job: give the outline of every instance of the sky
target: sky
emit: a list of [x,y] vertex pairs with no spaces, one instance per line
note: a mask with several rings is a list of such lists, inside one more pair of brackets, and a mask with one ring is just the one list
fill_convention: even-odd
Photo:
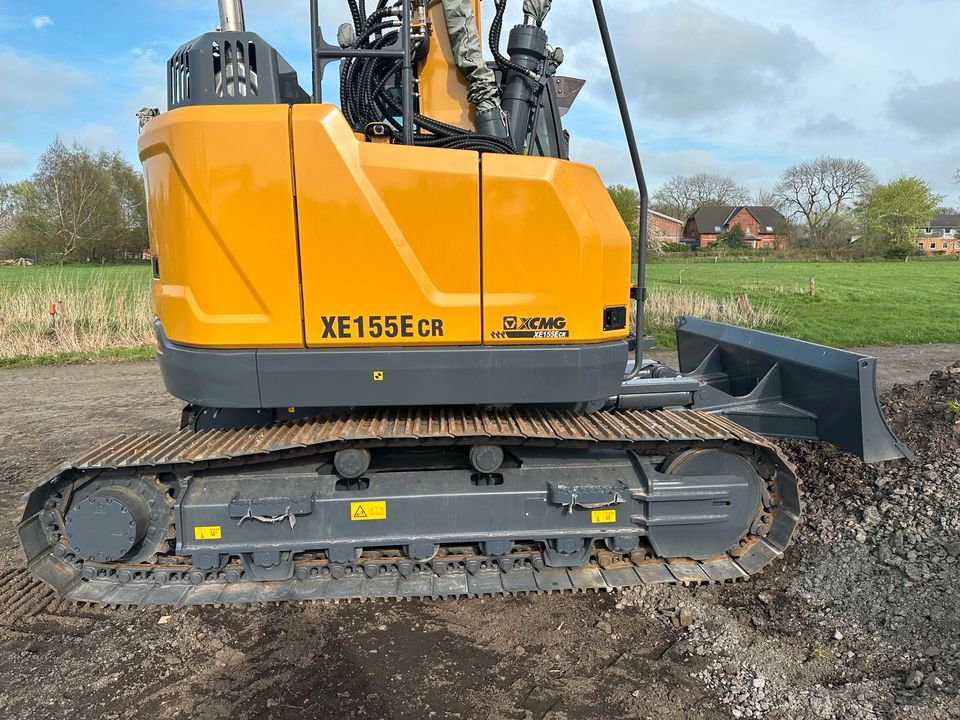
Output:
[[[922,177],[951,204],[960,204],[960,187],[951,180],[960,163],[960,65],[954,57],[960,18],[959,0],[607,0],[607,11],[649,185],[654,189],[672,175],[710,172],[730,175],[752,191],[770,188],[787,166],[822,155],[853,157],[866,161],[883,181],[910,174]],[[118,149],[136,163],[137,109],[166,106],[165,61],[179,45],[217,25],[216,0],[0,0],[0,182],[29,177],[39,155],[57,137],[94,148]],[[546,25],[552,45],[564,47],[566,61],[560,72],[587,79],[587,85],[565,121],[572,135],[572,158],[595,165],[607,183],[635,184],[590,0],[557,0]],[[310,86],[307,0],[246,0],[246,25],[276,47],[300,72],[301,86]],[[335,38],[337,24],[348,19],[345,0],[320,0],[326,38]],[[507,26],[519,20],[521,0],[511,0]],[[326,97],[336,98],[335,72],[328,70]],[[492,15],[492,0],[482,0],[485,16]]]

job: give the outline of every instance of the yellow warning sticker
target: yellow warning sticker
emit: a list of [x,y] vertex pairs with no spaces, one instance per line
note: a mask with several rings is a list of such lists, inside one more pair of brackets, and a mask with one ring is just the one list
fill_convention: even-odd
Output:
[[616,523],[616,509],[608,509],[606,510],[593,510],[591,513],[591,520],[593,524],[606,523]]
[[384,379],[384,372],[380,370],[376,370],[378,371],[373,371],[372,375],[374,382],[382,382]]
[[387,514],[386,501],[363,501],[361,502],[351,502],[350,507],[350,517],[351,521],[381,520],[386,520]]
[[196,526],[194,529],[195,540],[216,540],[221,539],[221,526]]

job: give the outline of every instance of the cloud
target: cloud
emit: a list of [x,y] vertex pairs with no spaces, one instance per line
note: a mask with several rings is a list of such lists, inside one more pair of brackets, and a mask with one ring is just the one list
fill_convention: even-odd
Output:
[[31,23],[35,29],[42,30],[46,27],[55,24],[50,17],[45,15],[40,16],[36,16],[31,19]]
[[643,104],[646,112],[673,119],[687,120],[728,115],[745,108],[775,109],[779,101],[788,96],[807,70],[824,59],[812,42],[788,27],[773,29],[749,20],[738,19],[722,11],[714,10],[689,0],[677,0],[639,11],[625,12],[621,10],[610,12],[615,35],[625,40],[617,43],[621,70],[630,94]]
[[[734,177],[737,182],[753,188],[771,184],[775,178],[765,164],[744,158],[729,160],[725,159],[713,151],[705,149],[670,150],[648,149],[640,151],[647,183],[652,191],[673,175],[688,175],[705,172]],[[571,144],[571,159],[595,166],[605,184],[620,184],[637,186],[625,140],[617,144],[591,139],[573,138]]]
[[130,77],[142,83],[148,83],[154,85],[164,85],[166,78],[166,63],[159,58],[157,53],[153,48],[144,49],[134,47],[131,51],[135,58],[129,68]]
[[836,113],[830,112],[815,120],[810,120],[798,128],[798,133],[803,136],[814,139],[822,139],[826,137],[849,136],[859,132],[857,127],[854,123],[839,117]]
[[[99,124],[89,124],[76,130],[61,130],[59,136],[66,144],[76,143],[94,151],[102,149],[112,151],[121,147],[122,143],[119,133],[115,127]],[[132,120],[129,125],[133,126]]]
[[22,165],[27,159],[26,155],[17,147],[8,143],[0,143],[0,168],[8,168]]
[[70,105],[74,92],[88,83],[89,79],[85,73],[73,67],[41,58],[33,58],[20,52],[0,47],[0,65],[3,69],[4,79],[0,84],[0,107],[4,108],[4,115],[27,118],[33,112],[57,109]]
[[949,80],[932,84],[904,86],[893,91],[888,102],[889,113],[898,122],[922,135],[934,137],[953,135],[960,137],[960,80]]

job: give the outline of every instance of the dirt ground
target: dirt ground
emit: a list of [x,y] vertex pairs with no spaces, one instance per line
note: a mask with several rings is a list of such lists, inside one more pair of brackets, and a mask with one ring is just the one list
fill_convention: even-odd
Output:
[[60,602],[25,574],[15,534],[22,496],[49,468],[118,433],[175,428],[180,406],[165,394],[154,363],[19,369],[0,372],[0,704],[0,717],[23,718],[407,718],[571,719],[576,718],[960,718],[960,453],[960,431],[944,408],[946,400],[960,398],[960,372],[942,370],[960,359],[960,345],[869,349],[881,359],[881,387],[888,392],[896,378],[918,384],[889,391],[884,401],[894,427],[921,455],[918,464],[888,463],[870,470],[842,453],[802,443],[786,445],[805,482],[807,518],[786,559],[750,582],[707,587],[649,587],[622,594],[561,595],[441,602],[317,604],[215,609],[99,609]]

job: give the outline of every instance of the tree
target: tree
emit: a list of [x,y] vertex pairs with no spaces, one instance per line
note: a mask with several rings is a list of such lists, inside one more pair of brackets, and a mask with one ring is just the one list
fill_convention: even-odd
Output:
[[851,206],[875,181],[872,170],[864,163],[858,160],[829,157],[821,157],[815,160],[792,166],[784,172],[774,191],[782,202],[785,211],[805,224],[809,242],[815,247],[824,248],[838,245],[846,240],[845,213]]
[[0,183],[0,240],[10,232],[14,224],[15,212],[15,203],[13,191],[13,186],[4,183]]
[[42,156],[33,177],[16,188],[16,213],[14,234],[19,244],[34,249],[33,255],[60,262],[79,259],[96,260],[115,260],[139,251],[146,246],[146,221],[141,177],[139,173],[116,152],[99,151],[94,153],[76,144],[68,148],[58,138]]
[[608,186],[607,190],[611,197],[632,238],[638,237],[640,216],[640,194],[635,188],[617,184]]
[[23,180],[16,183],[7,184],[0,187],[0,255],[9,258],[29,257],[37,258],[40,250],[37,239],[24,230],[22,222],[22,211],[25,204],[33,193],[33,186],[30,180]]
[[665,254],[665,233],[659,224],[648,222],[647,247],[647,251],[649,255],[654,255],[659,256]]
[[[639,236],[640,228],[640,193],[634,188],[622,185],[610,185],[607,189],[634,242],[632,244],[632,261],[637,262],[636,240]],[[648,223],[648,232],[647,245],[648,251],[656,254],[662,252],[662,235],[657,234],[654,227]]]
[[746,204],[749,200],[749,192],[729,177],[705,173],[689,176],[675,176],[655,192],[652,199],[653,208],[660,212],[684,220],[696,213],[701,207]]
[[902,177],[889,183],[875,186],[867,193],[858,207],[861,216],[866,240],[872,246],[882,250],[909,251],[913,249],[918,229],[926,226],[935,213],[944,196],[934,194],[926,182],[916,177]]
[[717,240],[717,244],[724,247],[732,249],[740,249],[744,247],[746,237],[746,233],[739,223],[737,223],[719,234]]
[[782,197],[774,190],[760,189],[753,197],[752,202],[754,206],[767,207],[771,207],[782,213],[785,209]]

